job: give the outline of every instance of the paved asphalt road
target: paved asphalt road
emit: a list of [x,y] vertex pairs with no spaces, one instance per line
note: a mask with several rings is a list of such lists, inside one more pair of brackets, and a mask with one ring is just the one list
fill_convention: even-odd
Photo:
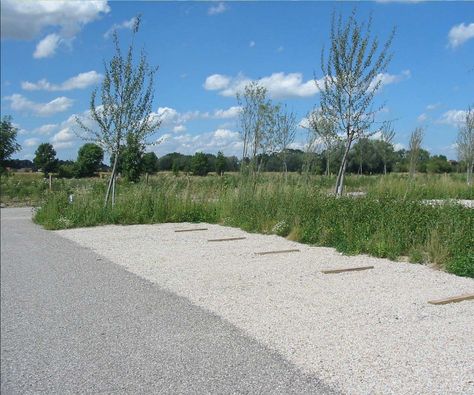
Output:
[[1,394],[46,392],[51,393],[247,393],[332,393],[329,389],[315,377],[303,373],[277,353],[261,345],[218,317],[163,289],[126,271],[117,265],[102,259],[94,253],[41,228],[31,223],[31,208],[1,209]]

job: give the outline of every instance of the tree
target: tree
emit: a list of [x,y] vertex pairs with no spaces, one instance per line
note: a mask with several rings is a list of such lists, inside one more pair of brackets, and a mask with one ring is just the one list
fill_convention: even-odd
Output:
[[333,120],[322,112],[321,109],[314,109],[307,117],[309,130],[312,134],[313,145],[319,142],[324,146],[324,151],[326,158],[326,175],[329,176],[330,172],[330,160],[331,152],[338,141],[338,138],[335,127],[336,126]]
[[387,174],[387,164],[388,158],[390,154],[390,149],[393,153],[393,148],[392,144],[395,136],[395,132],[391,122],[386,122],[382,127],[380,141],[386,144],[380,144],[382,158],[384,166],[384,174]]
[[79,149],[76,163],[77,173],[78,177],[93,177],[95,172],[99,171],[104,155],[103,149],[97,145],[93,143],[86,143]]
[[142,171],[142,158],[145,146],[138,140],[135,134],[130,133],[127,137],[127,143],[123,151],[122,156],[123,163],[122,166],[123,174],[128,181],[133,182],[138,182]]
[[207,157],[204,153],[200,152],[196,152],[192,159],[192,169],[193,175],[204,176],[206,176],[208,172],[208,159]]
[[141,18],[137,16],[132,31],[132,41],[125,56],[121,53],[117,32],[112,33],[115,46],[115,54],[109,62],[104,64],[105,72],[100,91],[101,97],[101,106],[96,103],[98,89],[93,91],[90,102],[90,111],[91,117],[97,127],[95,128],[88,125],[77,116],[76,121],[85,139],[93,141],[106,148],[110,156],[114,158],[111,175],[105,197],[104,205],[107,206],[112,190],[112,206],[115,202],[115,184],[117,173],[117,165],[122,148],[131,140],[134,144],[145,145],[147,139],[160,126],[161,122],[152,112],[152,107],[154,96],[154,77],[158,67],[151,67],[143,50],[137,65],[133,60],[135,35],[138,31]]
[[288,170],[287,159],[288,149],[289,145],[294,142],[296,133],[297,124],[295,115],[292,111],[288,111],[286,107],[276,106],[275,120],[274,143],[276,152],[279,152],[283,165],[283,169],[286,177]]
[[379,52],[379,42],[377,37],[371,39],[371,17],[367,24],[358,22],[354,11],[343,26],[341,14],[337,19],[333,13],[330,37],[330,49],[326,60],[324,47],[321,54],[321,68],[323,75],[323,81],[314,80],[320,91],[320,103],[322,114],[336,124],[336,131],[345,135],[345,148],[336,181],[335,194],[340,196],[343,191],[345,173],[347,165],[348,155],[353,141],[363,136],[367,136],[376,132],[371,130],[375,120],[375,115],[383,106],[373,110],[374,97],[382,82],[381,75],[387,68],[392,56],[389,52],[394,34],[394,30]]
[[142,155],[142,162],[143,170],[145,173],[152,174],[157,172],[158,170],[158,159],[155,153],[153,152],[148,152]]
[[53,147],[50,143],[43,143],[38,146],[35,152],[35,156],[33,161],[35,165],[38,169],[42,170],[46,178],[48,173],[52,172],[56,170],[57,166],[56,152]]
[[[275,116],[276,108],[266,96],[268,90],[256,82],[251,82],[245,86],[243,94],[237,93],[237,102],[242,109],[239,116],[240,135],[243,142],[242,163],[241,170],[249,166],[251,174],[257,173],[261,168],[261,155],[271,151],[274,142],[273,137],[273,133],[275,129]],[[246,159],[248,159],[248,166],[244,164]]]
[[215,168],[218,175],[222,176],[227,169],[227,162],[225,157],[221,151],[219,151],[217,155]]
[[415,175],[417,168],[417,164],[419,160],[421,146],[423,139],[423,130],[421,127],[417,127],[412,133],[410,137],[409,144],[409,172],[412,177]]
[[4,116],[1,122],[0,139],[0,172],[1,174],[6,166],[6,161],[16,152],[20,151],[21,147],[16,141],[18,129],[12,125],[12,116]]
[[466,180],[468,185],[472,185],[472,176],[474,169],[474,109],[471,107],[469,107],[466,113],[465,118],[463,122],[459,128],[457,140],[457,147],[459,159],[465,162],[466,166]]

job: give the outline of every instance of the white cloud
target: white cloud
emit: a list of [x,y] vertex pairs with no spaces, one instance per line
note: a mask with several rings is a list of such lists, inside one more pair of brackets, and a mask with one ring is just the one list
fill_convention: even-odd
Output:
[[53,33],[48,35],[37,44],[33,57],[37,59],[49,57],[54,55],[58,46],[61,42],[61,37],[57,34]]
[[448,46],[454,49],[455,48],[461,45],[470,39],[474,38],[474,23],[467,24],[463,23],[452,27],[449,32],[448,35],[449,42]]
[[34,132],[41,135],[48,135],[58,127],[58,125],[56,124],[44,124],[46,125],[42,125],[42,126],[35,129],[32,131]]
[[397,151],[404,149],[406,149],[406,147],[402,144],[400,143],[396,143],[392,146],[394,146],[394,150]]
[[216,5],[212,5],[214,6],[209,7],[208,11],[208,15],[215,15],[220,14],[226,11],[227,9],[226,5],[222,2],[220,2]]
[[21,84],[22,89],[30,91],[42,90],[49,91],[66,91],[76,89],[83,89],[89,86],[97,84],[102,79],[102,75],[93,70],[88,72],[80,73],[78,75],[74,76],[59,84],[53,84],[45,79],[41,79],[35,83],[27,81],[23,81]]
[[426,110],[429,111],[430,111],[434,110],[440,106],[440,103],[433,103],[435,104],[430,104],[426,106]]
[[66,127],[67,128],[62,129],[51,138],[51,141],[55,149],[61,149],[68,148],[72,147],[76,138],[76,136],[71,132],[70,128]]
[[216,153],[220,151],[227,155],[234,155],[241,156],[242,144],[239,134],[229,129],[218,129],[214,131],[195,135],[188,134],[172,135],[167,133],[166,138],[161,137],[161,143],[154,149],[157,154],[161,155],[172,152],[179,152],[185,154],[193,154],[197,152]]
[[38,37],[46,28],[59,27],[61,37],[72,37],[79,32],[84,25],[97,19],[103,14],[108,13],[110,10],[106,0],[84,1],[57,0],[55,1],[32,1],[2,0],[1,5],[1,39],[10,38],[28,40]]
[[437,123],[446,124],[454,126],[458,126],[463,122],[465,121],[466,115],[466,111],[462,110],[450,110],[446,112],[445,112],[437,122]]
[[417,118],[417,121],[421,123],[425,122],[428,118],[427,114],[425,113],[420,114]]
[[49,1],[32,1],[2,0],[1,5],[1,39],[11,38],[15,39],[30,40],[37,38],[47,29],[50,31],[56,29],[57,31],[50,33],[37,44],[33,57],[38,59],[52,56],[59,45],[70,43],[83,26],[97,19],[102,15],[111,11],[106,0],[80,1],[61,0]]
[[369,89],[372,89],[380,80],[380,88],[390,84],[397,83],[410,78],[411,74],[410,70],[404,70],[399,74],[379,73],[374,79],[370,85]]
[[30,139],[26,139],[23,141],[23,145],[26,147],[32,147],[38,145],[40,140],[37,138],[28,138]]
[[187,129],[185,125],[177,125],[173,127],[173,132],[177,133],[181,133],[186,131]]
[[61,112],[65,111],[71,107],[74,101],[66,97],[59,97],[47,103],[36,103],[29,100],[23,96],[19,94],[13,94],[13,95],[5,97],[5,99],[11,102],[10,106],[12,110],[19,111],[23,111],[32,113],[38,116],[49,116]]
[[104,38],[106,38],[106,39],[110,37],[114,31],[122,29],[132,29],[136,23],[138,18],[134,17],[130,18],[132,19],[123,22],[119,24],[115,24],[108,30],[104,33]]
[[240,106],[233,106],[225,110],[219,109],[220,110],[215,110],[212,116],[212,118],[219,119],[223,119],[234,118],[238,116],[242,110]]
[[203,86],[207,90],[220,90],[228,87],[229,83],[230,85],[231,78],[224,75],[218,74],[214,74],[212,75],[207,77],[205,82]]
[[[300,97],[310,97],[314,95],[319,91],[313,79],[304,82],[302,73],[290,73],[286,74],[282,72],[277,72],[256,81],[266,88],[270,97],[275,98]],[[208,90],[220,90],[219,94],[226,97],[235,96],[238,92],[242,92],[246,85],[253,80],[239,73],[236,77],[230,77],[223,75],[215,74],[207,77],[204,88]]]
[[252,40],[251,42],[250,40],[249,47],[253,48],[251,47],[254,47],[256,45],[255,41]]

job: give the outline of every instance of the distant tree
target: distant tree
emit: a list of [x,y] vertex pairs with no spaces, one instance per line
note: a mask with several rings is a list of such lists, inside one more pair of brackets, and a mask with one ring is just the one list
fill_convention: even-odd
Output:
[[466,113],[464,120],[459,128],[457,140],[457,147],[459,159],[465,163],[466,167],[466,180],[468,185],[472,185],[472,176],[474,169],[474,109],[471,107],[469,107]]
[[243,94],[237,93],[237,102],[242,109],[239,114],[239,120],[240,134],[243,144],[242,158],[245,165],[245,158],[248,158],[248,165],[241,166],[241,171],[249,166],[251,174],[256,174],[261,168],[262,162],[258,159],[262,159],[261,154],[268,153],[273,148],[274,142],[275,118],[276,108],[267,97],[267,90],[257,82],[251,82],[245,86]]
[[104,152],[102,148],[97,145],[93,143],[86,143],[79,149],[76,163],[77,173],[78,177],[92,177],[95,172],[99,171],[104,156]]
[[315,109],[307,116],[308,122],[309,130],[313,135],[313,144],[319,143],[322,144],[326,158],[326,175],[330,175],[330,166],[331,152],[337,143],[338,142],[338,138],[336,130],[336,125],[333,119],[324,114],[320,109]]
[[442,155],[433,155],[435,156],[431,156],[427,162],[426,167],[427,172],[432,173],[449,173],[453,170],[451,163],[448,161],[446,156]]
[[158,159],[155,153],[153,152],[148,152],[142,155],[142,162],[143,170],[145,173],[152,174],[157,172],[158,170]]
[[[107,206],[112,191],[112,207],[115,201],[115,185],[121,151],[131,140],[132,144],[140,145],[145,144],[148,137],[160,126],[161,120],[156,118],[152,113],[152,107],[154,95],[154,78],[157,68],[149,65],[146,55],[142,51],[138,65],[133,60],[135,35],[138,31],[141,19],[139,15],[135,20],[132,31],[132,41],[125,56],[122,54],[117,33],[112,33],[115,46],[115,54],[105,67],[104,77],[101,86],[101,105],[96,104],[97,90],[93,91],[90,102],[90,111],[91,117],[98,127],[92,128],[76,116],[76,121],[83,133],[83,139],[91,140],[106,148],[111,157],[113,156],[112,172],[106,192],[103,206]],[[132,178],[136,178],[136,169],[126,174]],[[128,163],[133,162],[136,158],[127,158]]]
[[50,143],[43,143],[38,146],[35,152],[35,156],[33,161],[37,169],[42,170],[46,178],[49,172],[53,172],[57,169],[57,165],[56,152],[53,147]]
[[11,155],[21,150],[21,147],[16,141],[18,129],[12,125],[12,116],[4,116],[1,121],[0,138],[0,173],[2,173],[6,166],[6,161],[10,159]]
[[122,157],[123,162],[122,165],[123,174],[128,181],[133,182],[138,182],[140,178],[142,171],[142,158],[145,146],[144,143],[139,140],[135,134],[130,134],[127,136],[125,149],[123,150]]
[[379,146],[381,150],[382,159],[384,164],[384,174],[387,174],[387,164],[388,158],[392,150],[393,153],[393,140],[395,136],[395,132],[391,122],[386,122],[382,127],[380,140],[386,144],[380,144]]
[[171,169],[174,175],[177,176],[179,175],[180,168],[179,163],[179,161],[176,157],[172,162],[172,167]]
[[288,171],[287,160],[288,148],[290,144],[294,142],[296,134],[297,123],[295,114],[291,111],[287,110],[286,106],[276,106],[274,136],[273,138],[276,152],[278,152],[282,162],[285,175],[286,175]]
[[417,169],[417,165],[419,161],[419,157],[421,146],[423,139],[423,130],[421,127],[417,127],[412,133],[410,137],[409,144],[409,172],[412,177],[415,175]]
[[227,169],[227,163],[226,159],[224,155],[220,150],[217,155],[215,169],[217,174],[221,176],[222,176]]
[[203,176],[207,175],[209,170],[208,167],[208,160],[207,156],[203,153],[201,152],[197,152],[192,158],[192,169],[193,175]]
[[330,48],[326,59],[323,47],[321,58],[321,66],[323,77],[323,82],[315,81],[320,90],[320,103],[322,114],[336,124],[336,130],[345,134],[345,148],[337,177],[335,189],[336,195],[341,195],[343,191],[345,173],[350,149],[354,140],[377,132],[371,131],[376,113],[382,108],[372,109],[374,97],[383,82],[380,76],[386,69],[391,60],[392,56],[389,52],[394,34],[393,31],[379,52],[379,42],[377,38],[371,39],[371,28],[372,22],[370,18],[367,24],[358,22],[354,11],[343,26],[341,14],[337,19],[333,14],[331,26]]

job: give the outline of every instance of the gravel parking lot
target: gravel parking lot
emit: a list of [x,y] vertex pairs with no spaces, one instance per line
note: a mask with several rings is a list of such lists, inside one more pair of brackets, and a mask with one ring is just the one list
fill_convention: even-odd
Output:
[[[55,233],[91,249],[128,270],[172,292],[185,297],[195,304],[220,316],[258,341],[282,354],[290,361],[306,371],[315,374],[329,384],[346,393],[356,394],[379,393],[411,394],[415,393],[462,394],[474,393],[474,300],[438,306],[427,304],[428,300],[474,292],[474,280],[458,277],[423,266],[364,256],[346,257],[332,249],[302,245],[277,236],[250,234],[234,228],[204,224],[158,224],[130,226],[107,226],[59,231]],[[321,270],[373,265],[372,270],[324,275]],[[255,253],[299,248],[299,252],[264,255]],[[210,242],[206,240],[226,237],[246,237],[240,241]],[[176,229],[203,228],[207,231],[176,233]]]

